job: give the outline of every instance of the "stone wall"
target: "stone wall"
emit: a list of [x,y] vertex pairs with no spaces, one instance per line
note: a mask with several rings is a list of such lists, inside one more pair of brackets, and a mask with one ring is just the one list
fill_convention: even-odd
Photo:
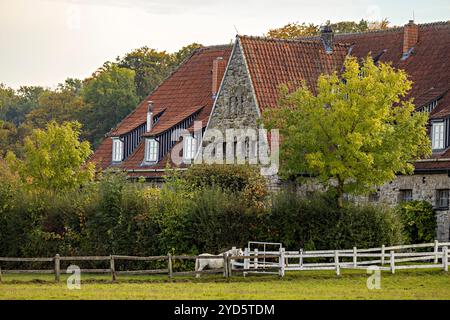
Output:
[[[412,189],[413,200],[424,200],[430,202],[434,207],[436,204],[437,189],[450,189],[450,177],[446,174],[415,174],[410,176],[398,176],[395,180],[380,187],[378,190],[379,201],[384,202],[390,205],[394,205],[398,203],[399,199],[400,190],[405,189]],[[437,218],[438,227],[437,234],[437,239],[441,241],[449,241],[450,210],[439,210]]]
[[223,83],[210,118],[208,129],[212,128],[221,130],[224,135],[226,129],[238,129],[257,128],[257,120],[259,117],[259,112],[253,92],[249,75],[239,42],[235,44],[234,50],[224,77]]
[[[375,197],[365,196],[351,197],[350,201],[361,202],[372,202],[383,203],[393,207],[399,203],[400,190],[408,189],[412,189],[412,200],[424,200],[430,202],[434,207],[436,204],[437,189],[450,189],[450,177],[446,174],[416,174],[410,176],[400,175],[394,180],[378,188]],[[450,210],[441,210],[437,209],[437,231],[436,238],[440,241],[450,241]],[[296,186],[297,192],[303,196],[307,196],[308,192],[324,191],[324,188],[320,185],[312,178],[308,178]],[[275,178],[271,177],[268,182],[272,190],[276,190],[281,188],[285,188],[289,185],[278,181],[278,185],[274,185]]]

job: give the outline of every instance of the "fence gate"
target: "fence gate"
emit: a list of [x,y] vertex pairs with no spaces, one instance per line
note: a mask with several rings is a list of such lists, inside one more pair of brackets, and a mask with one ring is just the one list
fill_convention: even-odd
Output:
[[[275,274],[284,275],[284,264],[282,263],[281,254],[283,250],[281,243],[265,242],[250,241],[247,246],[244,250],[244,256],[255,256],[255,258],[245,259],[242,265],[245,271],[243,276],[245,276],[249,273],[271,274]],[[265,255],[277,255],[277,257],[266,258]],[[257,255],[262,255],[262,258],[258,258]]]

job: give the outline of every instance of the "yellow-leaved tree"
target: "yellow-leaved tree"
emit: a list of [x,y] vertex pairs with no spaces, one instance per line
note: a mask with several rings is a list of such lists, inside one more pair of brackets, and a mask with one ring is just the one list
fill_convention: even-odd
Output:
[[287,86],[283,88],[279,108],[271,108],[263,115],[263,122],[269,128],[278,128],[282,137],[281,150],[281,174],[286,175],[311,174],[327,187],[335,188],[338,207],[342,207],[344,193],[353,194],[369,193],[375,187],[395,178],[396,174],[409,174],[413,172],[413,161],[430,154],[431,150],[426,128],[428,117],[426,113],[413,112],[415,108],[412,99],[405,99],[412,85],[404,71],[395,69],[388,64],[375,64],[371,58],[367,57],[361,66],[354,57],[348,57],[344,64],[344,71],[340,74],[323,75],[319,77],[316,90],[312,90],[305,85],[292,92],[288,92]]
[[38,129],[34,129],[30,136],[26,137],[24,143],[24,155],[23,159],[18,159],[13,152],[9,152],[6,156],[6,160],[11,169],[18,173],[24,183],[35,188],[50,190],[65,190],[78,187],[94,178],[94,164],[85,162],[92,153],[90,145],[87,141],[81,142],[79,138],[81,125],[77,122],[65,122],[60,125],[53,121],[47,125],[46,130]]

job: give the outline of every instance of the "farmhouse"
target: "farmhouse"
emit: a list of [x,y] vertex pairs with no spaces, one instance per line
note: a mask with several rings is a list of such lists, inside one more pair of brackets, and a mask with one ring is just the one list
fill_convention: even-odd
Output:
[[[161,179],[166,167],[186,168],[198,155],[204,137],[213,130],[217,130],[257,128],[262,110],[277,106],[279,84],[286,84],[293,87],[304,81],[313,89],[319,75],[341,70],[344,59],[349,54],[361,59],[370,54],[375,61],[390,62],[394,67],[404,69],[413,81],[412,97],[418,112],[427,112],[430,116],[430,131],[433,153],[430,159],[424,159],[416,162],[414,176],[398,176],[396,180],[382,186],[365,200],[386,202],[390,204],[415,199],[423,199],[431,202],[438,211],[438,240],[449,240],[450,138],[450,22],[417,25],[411,20],[406,26],[387,30],[352,34],[333,34],[332,30],[324,28],[321,36],[290,40],[284,40],[242,36],[238,35],[233,46],[217,46],[198,49],[127,117],[109,132],[93,157],[99,168],[116,167],[127,171],[130,177],[144,177],[151,180]],[[269,179],[272,187],[281,185],[275,174]],[[179,154],[182,162],[174,163],[172,154]],[[250,143],[244,142],[244,149],[251,153]],[[305,186],[301,191],[306,192],[315,186]]]

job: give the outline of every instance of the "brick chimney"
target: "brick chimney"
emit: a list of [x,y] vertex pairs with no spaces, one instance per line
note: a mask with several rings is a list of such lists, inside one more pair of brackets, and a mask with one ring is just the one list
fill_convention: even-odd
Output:
[[330,25],[326,25],[321,28],[321,33],[320,37],[322,41],[325,48],[326,53],[328,54],[332,54],[333,52],[333,44],[334,34],[332,29]]
[[212,78],[212,97],[214,100],[219,90],[220,85],[226,68],[226,61],[222,58],[224,57],[218,57],[213,61]]
[[405,57],[409,56],[410,50],[417,44],[419,36],[419,27],[414,22],[414,20],[410,20],[409,23],[404,26],[403,50],[403,56]]
[[148,101],[147,111],[146,126],[146,131],[149,132],[151,131],[153,123],[153,103],[152,101]]

